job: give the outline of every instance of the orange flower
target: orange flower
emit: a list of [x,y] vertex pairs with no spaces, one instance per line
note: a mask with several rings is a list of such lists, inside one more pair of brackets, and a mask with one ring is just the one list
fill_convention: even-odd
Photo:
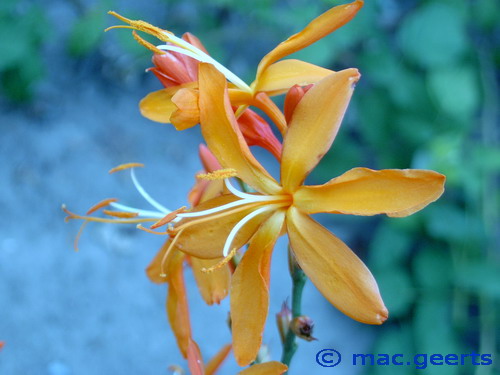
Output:
[[395,218],[410,215],[437,199],[442,194],[445,177],[437,172],[422,170],[372,170],[365,168],[355,168],[323,185],[306,187],[303,182],[332,144],[352,94],[354,85],[360,77],[357,69],[349,69],[328,75],[308,90],[296,106],[284,140],[281,165],[281,183],[277,182],[252,155],[242,136],[233,113],[224,76],[209,64],[201,64],[199,73],[201,129],[208,146],[223,167],[236,170],[239,178],[258,192],[251,194],[236,190],[226,179],[228,194],[203,202],[191,211],[177,214],[180,219],[171,231],[177,248],[195,257],[216,258],[226,256],[226,261],[244,244],[249,243],[249,247],[235,271],[231,284],[231,311],[234,353],[238,363],[243,367],[254,360],[262,342],[262,333],[268,312],[269,270],[272,251],[277,238],[286,231],[297,262],[326,299],[347,315],[363,323],[382,324],[387,318],[388,314],[372,274],[357,256],[340,240],[307,215],[322,212],[361,215],[386,214]]
[[[144,22],[131,20],[112,12],[109,12],[131,26],[116,26],[142,31],[154,36],[167,44],[155,46],[142,39],[134,31],[134,36],[137,41],[157,54],[171,54],[166,57],[155,57],[154,61],[156,66],[153,71],[168,88],[150,94],[141,101],[141,110],[144,116],[156,121],[173,123],[180,129],[195,125],[198,113],[196,106],[196,74],[192,69],[192,61],[187,64],[187,58],[181,55],[203,62],[213,64],[231,83],[229,94],[232,104],[243,108],[252,105],[260,108],[273,120],[283,134],[286,130],[286,122],[282,114],[268,96],[282,94],[295,84],[302,86],[317,82],[333,72],[330,70],[295,59],[280,60],[314,43],[349,22],[363,6],[363,0],[357,0],[352,3],[335,7],[324,13],[312,21],[300,32],[291,36],[266,55],[259,64],[254,82],[249,85],[232,72],[208,55],[198,39],[187,33],[182,39],[170,32]],[[181,118],[180,113],[185,111],[185,116]],[[173,65],[166,65],[167,60]]]

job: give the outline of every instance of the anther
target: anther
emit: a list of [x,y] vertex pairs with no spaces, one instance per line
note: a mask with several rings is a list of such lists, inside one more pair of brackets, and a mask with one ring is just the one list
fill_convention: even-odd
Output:
[[175,219],[180,213],[186,212],[187,206],[183,206],[169,213],[152,225],[149,228],[154,229],[169,223]]
[[89,215],[93,213],[101,208],[108,206],[110,203],[119,201],[115,198],[109,198],[101,201],[96,204],[89,209],[86,214]]
[[214,265],[208,268],[203,268],[200,270],[204,273],[210,273],[215,271],[215,270],[219,269],[224,266],[233,258],[237,251],[237,248],[233,248],[229,254],[223,259],[221,261]]
[[237,173],[235,169],[229,168],[225,168],[227,169],[221,169],[208,173],[201,173],[196,175],[197,178],[211,181],[216,180],[226,179],[237,176]]
[[121,164],[116,167],[113,168],[107,173],[111,174],[116,172],[119,171],[132,168],[140,167],[144,167],[144,164],[140,163],[124,163],[126,164]]

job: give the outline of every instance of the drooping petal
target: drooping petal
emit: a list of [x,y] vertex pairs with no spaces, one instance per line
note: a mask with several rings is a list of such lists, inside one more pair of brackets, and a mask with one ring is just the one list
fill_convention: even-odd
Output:
[[269,302],[269,263],[274,245],[281,232],[284,221],[284,211],[278,211],[271,216],[259,229],[251,240],[250,245],[237,267],[232,279],[230,300],[231,306],[231,316],[234,354],[237,362],[240,366],[245,366],[255,360],[262,343],[262,336],[268,312]]
[[214,375],[222,364],[229,354],[231,350],[231,344],[228,344],[223,347],[207,364],[205,368],[205,375]]
[[[168,281],[167,277],[161,275],[168,270],[170,262],[176,258],[175,252],[178,250],[172,250],[165,260],[165,254],[167,250],[170,246],[172,240],[169,238],[162,246],[151,262],[146,269],[146,273],[148,277],[152,282],[157,283],[164,283]],[[163,262],[163,267],[161,266]]]
[[298,186],[302,184],[307,175],[317,164],[330,147],[337,133],[351,97],[354,85],[359,79],[359,72],[355,69],[347,69],[332,74],[323,79],[313,86],[302,98],[295,108],[289,128],[284,139],[283,146],[281,176],[282,184],[285,191],[294,192]]
[[388,313],[380,295],[377,284],[371,273],[361,260],[339,239],[318,223],[292,206],[287,212],[286,223],[291,245],[298,263],[313,283],[328,301],[345,314],[360,322],[370,324],[381,324],[388,318]]
[[[177,223],[175,227],[179,227],[192,221],[197,222],[186,227],[178,236],[176,243],[177,248],[186,253],[193,256],[204,259],[212,259],[221,257],[224,245],[229,234],[235,225],[248,214],[255,210],[255,206],[248,205],[241,208],[241,211],[234,212],[227,215],[218,214],[221,216],[210,215],[205,216],[203,222],[198,218],[194,218],[184,219]],[[264,212],[252,219],[241,228],[235,238],[232,244],[232,248],[239,248],[245,245],[257,230],[259,226],[270,214],[269,212]],[[197,212],[216,207],[235,201],[237,197],[230,195],[224,195],[202,203],[194,208],[193,212]]]
[[216,303],[219,304],[227,295],[229,291],[230,280],[231,274],[229,268],[226,266],[221,267],[209,273],[203,271],[203,269],[207,269],[218,264],[223,258],[209,259],[202,259],[194,257],[190,257],[193,273],[201,295],[205,302],[209,305]]
[[301,31],[281,43],[264,57],[259,64],[257,74],[257,79],[260,79],[260,75],[273,63],[281,59],[314,43],[349,22],[356,14],[363,5],[363,0],[358,0],[352,3],[338,6],[329,10],[313,20]]
[[275,95],[280,94],[286,91],[290,88],[295,85],[303,86],[315,83],[319,81],[323,78],[333,73],[333,71],[303,61],[292,59],[277,62],[269,66],[261,75],[254,90],[257,92],[264,91],[269,95]]
[[202,132],[208,146],[224,168],[234,168],[242,180],[260,192],[271,194],[278,193],[282,189],[253,156],[239,129],[227,95],[226,78],[211,65],[201,63],[199,74],[200,102],[200,116]]
[[288,367],[282,363],[275,361],[268,362],[253,365],[246,369],[238,373],[238,375],[280,375],[285,373],[288,369]]
[[440,197],[444,190],[445,176],[433,171],[409,169],[403,170],[382,170],[378,171],[365,168],[355,168],[321,186],[301,186],[294,195],[294,203],[301,211],[307,214],[322,212],[362,215],[386,214],[393,217],[402,217],[407,216],[419,210]]
[[187,359],[188,348],[188,344],[191,337],[191,329],[187,299],[182,266],[185,255],[180,252],[176,252],[176,256],[169,265],[168,273],[168,293],[166,306],[167,308],[167,313],[170,324],[176,338],[178,346],[183,356]]
[[177,130],[184,130],[199,124],[198,90],[187,88],[182,88],[175,93],[171,99],[172,102],[178,109],[172,113],[170,117],[170,121]]
[[187,353],[188,365],[191,375],[205,375],[203,360],[201,354],[200,350],[197,344],[194,340],[190,339],[188,341],[188,349]]

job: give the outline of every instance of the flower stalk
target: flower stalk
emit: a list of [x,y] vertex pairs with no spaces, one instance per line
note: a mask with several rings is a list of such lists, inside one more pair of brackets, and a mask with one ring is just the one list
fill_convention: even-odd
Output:
[[[292,319],[296,318],[302,315],[301,311],[302,297],[303,290],[307,279],[307,277],[296,261],[290,247],[288,251],[289,257],[289,268],[292,281]],[[292,359],[298,347],[296,340],[296,335],[293,330],[289,327],[287,331],[283,345],[283,352],[281,362],[289,367]]]

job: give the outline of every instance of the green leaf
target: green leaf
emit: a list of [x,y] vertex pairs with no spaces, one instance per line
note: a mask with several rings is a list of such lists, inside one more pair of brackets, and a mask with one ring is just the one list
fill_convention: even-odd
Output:
[[428,231],[433,237],[449,241],[461,242],[466,241],[482,241],[483,237],[483,231],[481,223],[478,218],[445,200],[440,200],[427,207],[423,212],[426,218],[426,223]]
[[451,65],[464,54],[468,46],[465,20],[460,11],[459,11],[451,5],[437,2],[430,2],[411,12],[403,22],[399,31],[398,38],[399,45],[404,54],[411,60],[425,68],[430,68],[436,66],[447,66]]
[[4,21],[0,23],[0,44],[2,51],[0,54],[0,71],[10,68],[12,68],[24,58],[29,58],[31,47],[31,38],[29,29],[24,28],[20,23]]
[[394,266],[384,269],[379,269],[378,271],[374,271],[374,275],[378,283],[382,296],[390,314],[391,319],[395,318],[399,318],[407,314],[415,298],[416,293],[409,276],[403,268]]
[[[390,355],[399,354],[404,354],[404,361],[408,360],[407,356],[411,356],[414,352],[412,342],[412,334],[410,326],[402,325],[404,326],[392,327],[387,327],[379,334],[372,353],[386,353]],[[393,365],[384,366],[382,365],[374,365],[372,374],[377,375],[407,375],[414,374],[414,367],[405,365],[401,366]],[[397,358],[398,362],[401,359]]]
[[422,293],[443,294],[449,292],[450,288],[450,283],[452,270],[452,266],[448,249],[444,249],[440,247],[426,247],[418,251],[412,263],[413,273],[418,284],[426,289],[421,291]]
[[412,238],[403,231],[399,229],[387,221],[384,221],[378,228],[371,243],[369,262],[372,269],[385,269],[395,265],[402,264],[407,259],[412,241]]
[[500,300],[500,264],[485,259],[481,260],[470,261],[459,264],[456,268],[454,277],[457,285],[463,288],[465,288],[478,294],[479,295],[485,295]]
[[100,9],[90,11],[75,23],[69,35],[68,44],[68,50],[71,55],[78,57],[85,55],[96,49],[103,36],[106,23],[106,12]]
[[[440,296],[436,297],[424,295],[418,299],[415,311],[415,316],[413,322],[414,333],[416,348],[416,353],[460,353],[461,351],[456,337],[451,324],[451,307],[448,299],[444,299]],[[457,374],[457,366],[429,366],[426,370],[426,374]]]
[[430,72],[427,82],[430,94],[438,108],[457,119],[466,120],[470,118],[474,115],[478,108],[480,101],[479,87],[475,70],[468,65],[463,67],[458,67],[437,69]]

